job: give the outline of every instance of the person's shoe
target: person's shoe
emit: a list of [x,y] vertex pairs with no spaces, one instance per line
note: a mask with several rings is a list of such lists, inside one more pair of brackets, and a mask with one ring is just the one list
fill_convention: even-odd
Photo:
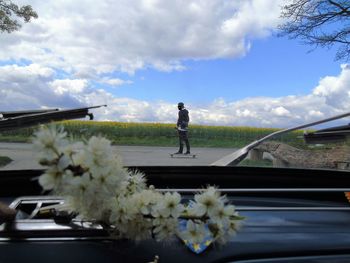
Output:
[[188,155],[192,154],[188,151],[184,154]]
[[184,154],[181,152],[175,152],[177,153],[173,153],[176,154]]

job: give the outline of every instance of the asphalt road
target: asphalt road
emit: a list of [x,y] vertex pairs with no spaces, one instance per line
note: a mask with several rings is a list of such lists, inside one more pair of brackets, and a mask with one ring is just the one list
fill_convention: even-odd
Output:
[[[173,153],[177,151],[177,147],[157,147],[135,146],[113,146],[116,152],[122,156],[122,159],[125,166],[197,166],[208,165],[229,154],[237,150],[233,148],[207,148],[195,147],[191,149],[192,153],[197,155],[196,158],[171,158],[170,153]],[[0,168],[3,170],[38,169],[42,168],[37,161],[36,154],[32,147],[32,144],[26,143],[0,143],[0,156],[8,156],[14,161],[4,167]]]

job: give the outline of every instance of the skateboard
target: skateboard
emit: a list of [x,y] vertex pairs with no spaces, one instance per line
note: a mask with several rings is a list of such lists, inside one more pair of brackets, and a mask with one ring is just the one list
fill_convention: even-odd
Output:
[[195,154],[170,154],[171,158],[196,158],[197,155]]

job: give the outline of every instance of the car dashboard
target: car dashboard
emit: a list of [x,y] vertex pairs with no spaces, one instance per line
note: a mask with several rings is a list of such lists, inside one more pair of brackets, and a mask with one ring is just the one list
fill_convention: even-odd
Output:
[[226,196],[240,214],[246,218],[237,234],[225,245],[212,244],[200,254],[193,253],[179,238],[170,243],[159,243],[154,240],[137,242],[126,240],[112,240],[103,226],[97,223],[81,221],[78,217],[56,212],[54,207],[64,203],[63,199],[57,196],[51,196],[41,190],[36,179],[42,172],[41,170],[13,171],[2,171],[0,175],[0,199],[18,211],[15,222],[0,224],[0,262],[93,262],[151,262],[156,259],[160,262],[237,262],[243,263],[288,262],[302,263],[307,262],[350,262],[350,206],[344,192],[350,192],[349,173],[345,171],[243,167],[127,167],[143,171],[146,175],[149,184],[153,184],[158,191],[176,191],[181,193],[185,199],[191,199],[195,193],[208,184],[217,186]]

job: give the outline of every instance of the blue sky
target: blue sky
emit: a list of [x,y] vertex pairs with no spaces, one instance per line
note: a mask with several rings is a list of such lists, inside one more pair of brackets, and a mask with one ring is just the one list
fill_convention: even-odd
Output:
[[167,100],[175,103],[181,100],[192,103],[208,103],[219,96],[228,100],[238,100],[248,97],[262,96],[277,97],[291,95],[299,95],[308,94],[318,83],[321,77],[339,74],[341,62],[333,60],[336,52],[332,49],[311,49],[310,46],[303,45],[300,41],[283,38],[273,35],[265,39],[252,41],[252,47],[248,54],[240,58],[222,59],[203,61],[185,61],[184,64],[187,70],[176,72],[160,72],[154,69],[142,70],[131,77],[125,76],[134,82],[132,86],[127,85],[111,91],[113,94],[151,101],[158,100]]
[[347,111],[350,100],[350,69],[343,61],[334,61],[335,49],[317,49],[304,45],[298,40],[277,37],[277,25],[282,22],[279,17],[282,0],[205,0],[201,1],[189,0],[164,1],[156,0],[127,1],[119,0],[113,5],[107,0],[95,1],[44,1],[34,0],[30,3],[39,14],[39,18],[28,24],[24,24],[19,32],[0,35],[0,92],[3,98],[0,102],[1,110],[21,110],[37,108],[66,108],[107,104],[107,109],[97,110],[95,116],[100,120],[136,122],[157,122],[170,123],[176,120],[176,103],[183,100],[189,110],[192,123],[236,126],[243,125],[265,127],[285,127],[319,119]]

